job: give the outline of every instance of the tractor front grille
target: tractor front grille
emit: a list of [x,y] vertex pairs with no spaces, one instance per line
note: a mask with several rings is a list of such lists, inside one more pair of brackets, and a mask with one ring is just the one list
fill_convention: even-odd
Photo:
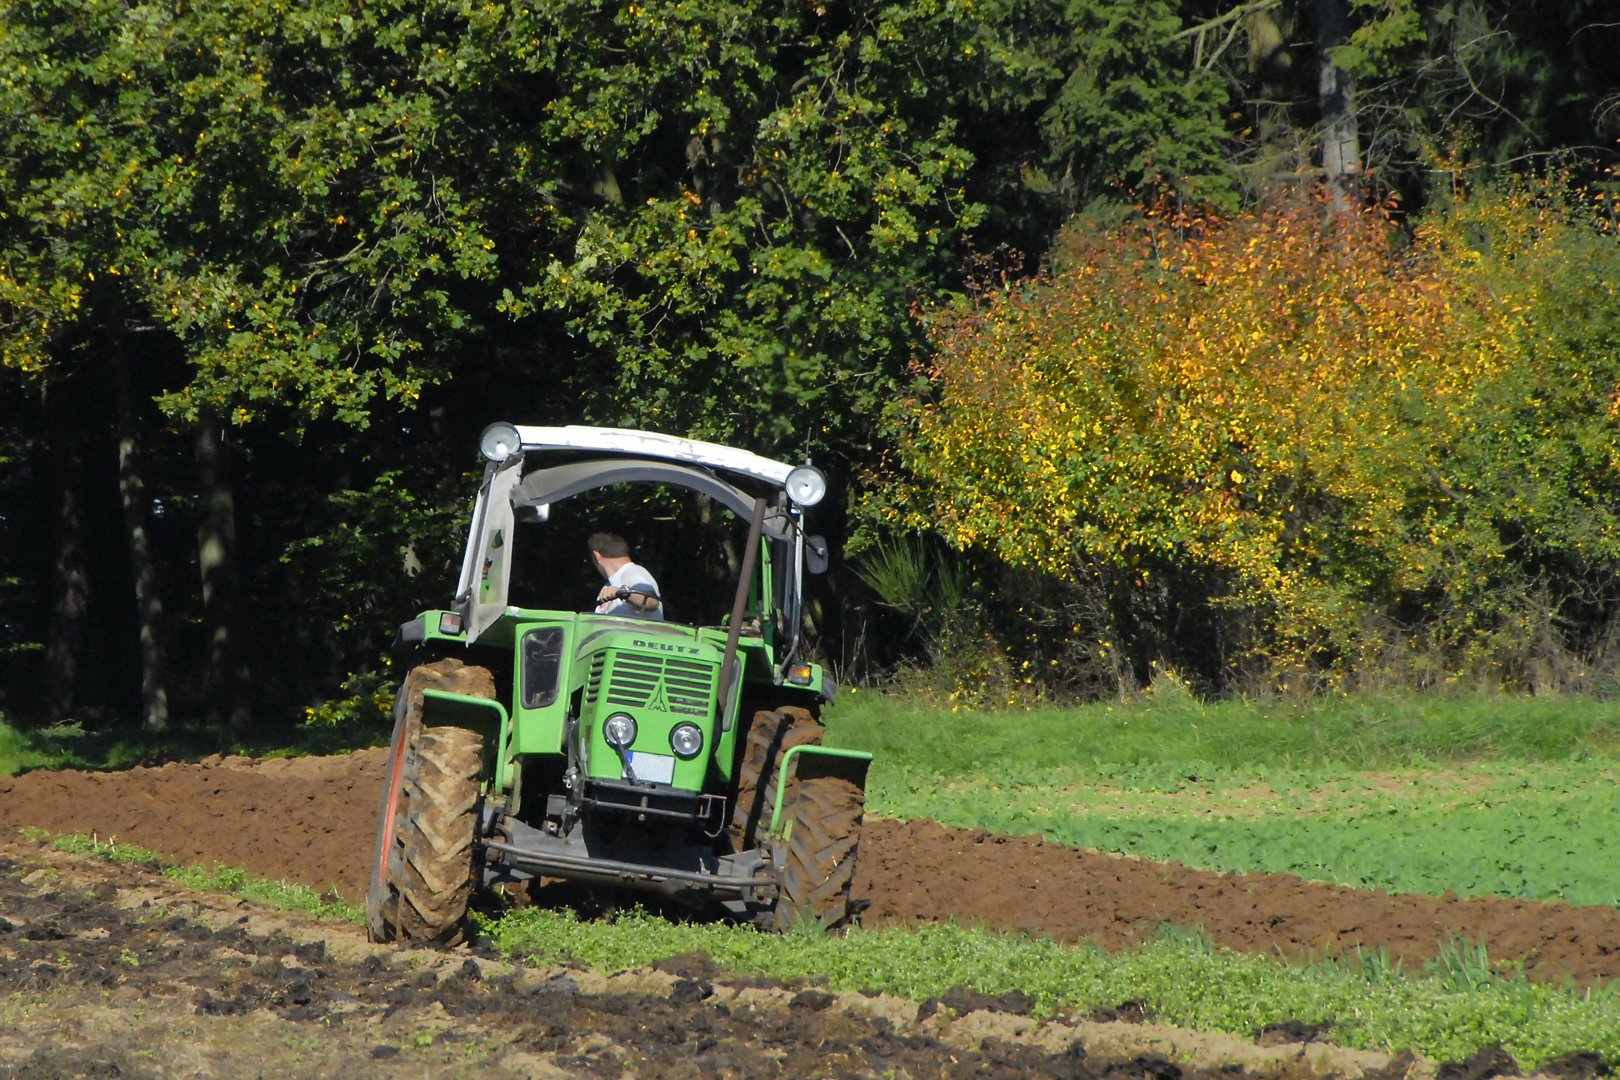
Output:
[[662,675],[662,663],[659,659],[621,654],[615,657],[606,697],[608,704],[641,707],[645,707],[654,696]]
[[699,716],[707,716],[712,706],[717,665],[675,658],[665,660],[664,682],[666,699],[670,711]]
[[594,658],[589,669],[584,696],[584,704],[589,705],[595,704],[599,696],[606,659],[606,653],[599,653]]
[[[604,694],[605,700],[610,705],[637,708],[651,707],[688,715],[707,717],[712,707],[716,666],[710,663],[684,659],[621,654],[615,657]],[[586,696],[588,701],[595,699],[600,681],[599,669],[593,666]]]

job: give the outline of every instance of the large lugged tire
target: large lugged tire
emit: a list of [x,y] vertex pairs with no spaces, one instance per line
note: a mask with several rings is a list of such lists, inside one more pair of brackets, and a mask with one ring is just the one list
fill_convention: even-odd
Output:
[[[808,710],[793,706],[784,706],[775,710],[762,710],[754,714],[747,731],[744,754],[739,766],[737,793],[731,826],[732,842],[739,852],[757,847],[760,831],[769,825],[775,802],[779,763],[783,754],[793,746],[820,743],[825,728]],[[792,798],[793,792],[791,783],[787,798]]]
[[[496,696],[494,678],[488,670],[451,658],[415,667],[407,676],[396,699],[395,724],[379,813],[366,915],[368,934],[373,941],[447,941],[459,937],[466,900],[455,913],[453,895],[436,904],[429,896],[441,892],[412,882],[426,882],[420,870],[408,870],[407,848],[435,867],[434,879],[443,881],[445,859],[464,851],[470,861],[472,817],[476,810],[480,746],[467,758],[466,736],[481,743],[475,733],[465,731],[445,741],[437,734],[457,729],[435,729],[431,767],[424,767],[422,731],[423,690],[433,688],[491,698]],[[465,820],[447,821],[444,808],[466,804],[470,785],[472,803]],[[415,899],[406,901],[414,915],[401,909],[400,898],[408,891]],[[461,746],[451,761],[443,758],[450,743]],[[415,838],[430,830],[436,839],[424,842]],[[465,835],[468,842],[463,850],[457,838]],[[436,845],[441,849],[436,857],[429,851]],[[471,868],[466,873],[470,893]]]
[[456,658],[446,658],[430,663],[418,665],[411,670],[402,684],[395,703],[395,741],[403,734],[408,739],[420,730],[424,699],[423,691],[430,688],[456,693],[493,699],[497,697],[496,683],[491,672],[484,667],[466,664]]
[[386,853],[368,909],[368,933],[372,940],[459,945],[465,934],[465,918],[474,883],[473,855],[482,754],[482,735],[459,727],[433,727],[420,730],[406,754],[393,840]]
[[828,776],[797,780],[784,842],[787,848],[780,895],[774,910],[774,928],[787,931],[806,919],[829,931],[849,918],[849,905],[864,809],[864,791],[849,780]]

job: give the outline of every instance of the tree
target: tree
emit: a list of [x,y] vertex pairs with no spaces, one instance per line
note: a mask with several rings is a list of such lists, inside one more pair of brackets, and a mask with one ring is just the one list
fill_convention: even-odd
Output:
[[981,546],[1013,562],[1069,577],[1101,564],[1145,589],[1154,575],[1180,577],[1183,604],[1211,604],[1238,615],[1249,660],[1276,672],[1354,674],[1399,638],[1425,643],[1449,665],[1495,667],[1498,677],[1521,678],[1512,665],[1538,647],[1550,612],[1608,596],[1562,639],[1573,650],[1607,624],[1620,583],[1620,527],[1610,460],[1620,460],[1620,428],[1609,402],[1620,375],[1606,343],[1616,340],[1618,241],[1590,204],[1569,202],[1550,186],[1468,198],[1424,221],[1408,251],[1380,212],[1337,215],[1326,230],[1317,205],[1283,205],[1231,219],[1160,217],[1110,230],[1071,229],[1050,278],[1007,286],[976,307],[958,305],[935,315],[933,391],[902,410],[912,425],[900,493],[912,508],[906,524],[934,524],[960,547]]
[[[0,200],[0,360],[50,384],[75,371],[132,391],[119,406],[126,517],[144,643],[148,717],[161,715],[163,617],[136,462],[142,396],[154,392],[171,422],[192,430],[261,424],[279,436],[379,449],[352,491],[389,469],[376,436],[332,435],[396,417],[459,370],[483,396],[442,390],[470,431],[506,409],[534,419],[561,414],[737,440],[769,450],[865,445],[872,415],[920,339],[908,308],[947,283],[980,208],[964,193],[973,157],[954,140],[957,109],[984,72],[968,12],[925,1],[831,11],[798,5],[567,7],[500,12],[456,3],[359,5],[321,0],[294,8],[248,0],[160,12],[103,1],[12,6],[0,46]],[[206,445],[198,463],[205,496],[197,546],[211,670],[225,662],[219,633],[229,625],[230,532],[223,488]]]

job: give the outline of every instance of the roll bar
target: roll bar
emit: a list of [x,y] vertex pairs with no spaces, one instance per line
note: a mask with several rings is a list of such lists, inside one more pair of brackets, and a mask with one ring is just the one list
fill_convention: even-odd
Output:
[[515,487],[511,497],[514,505],[527,506],[547,505],[586,491],[621,483],[638,482],[664,483],[701,492],[730,508],[741,518],[748,518],[753,512],[753,499],[736,488],[706,471],[665,462],[631,459],[599,459],[537,470],[527,473]]
[[[731,447],[645,431],[572,425],[561,427],[518,426],[501,423],[485,429],[486,439],[494,432],[501,441],[485,453],[489,459],[476,503],[455,601],[464,614],[465,640],[469,645],[506,611],[515,507],[542,507],[588,490],[629,482],[663,483],[704,493],[753,523],[753,531],[792,545],[791,584],[787,591],[785,613],[790,624],[786,658],[790,660],[798,645],[799,589],[803,573],[805,539],[800,522],[801,510],[788,497],[794,466]],[[570,450],[615,455],[522,472],[525,452]],[[767,484],[781,492],[773,510],[710,470],[721,470]]]

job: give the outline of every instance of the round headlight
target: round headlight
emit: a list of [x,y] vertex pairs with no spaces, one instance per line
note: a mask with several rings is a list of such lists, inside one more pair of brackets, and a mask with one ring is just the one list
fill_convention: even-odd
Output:
[[695,757],[702,750],[704,739],[702,731],[697,725],[690,722],[684,722],[675,726],[669,737],[671,747],[678,756],[684,759]]
[[811,465],[801,465],[793,469],[786,478],[785,489],[795,504],[802,506],[812,506],[820,502],[825,495],[827,486],[825,475]]
[[505,422],[497,422],[486,427],[480,437],[480,451],[487,460],[494,462],[500,462],[522,451],[522,440],[517,428],[513,424]]
[[615,749],[624,749],[633,743],[637,734],[637,725],[632,717],[623,713],[615,713],[607,718],[603,727],[603,735],[606,742]]

